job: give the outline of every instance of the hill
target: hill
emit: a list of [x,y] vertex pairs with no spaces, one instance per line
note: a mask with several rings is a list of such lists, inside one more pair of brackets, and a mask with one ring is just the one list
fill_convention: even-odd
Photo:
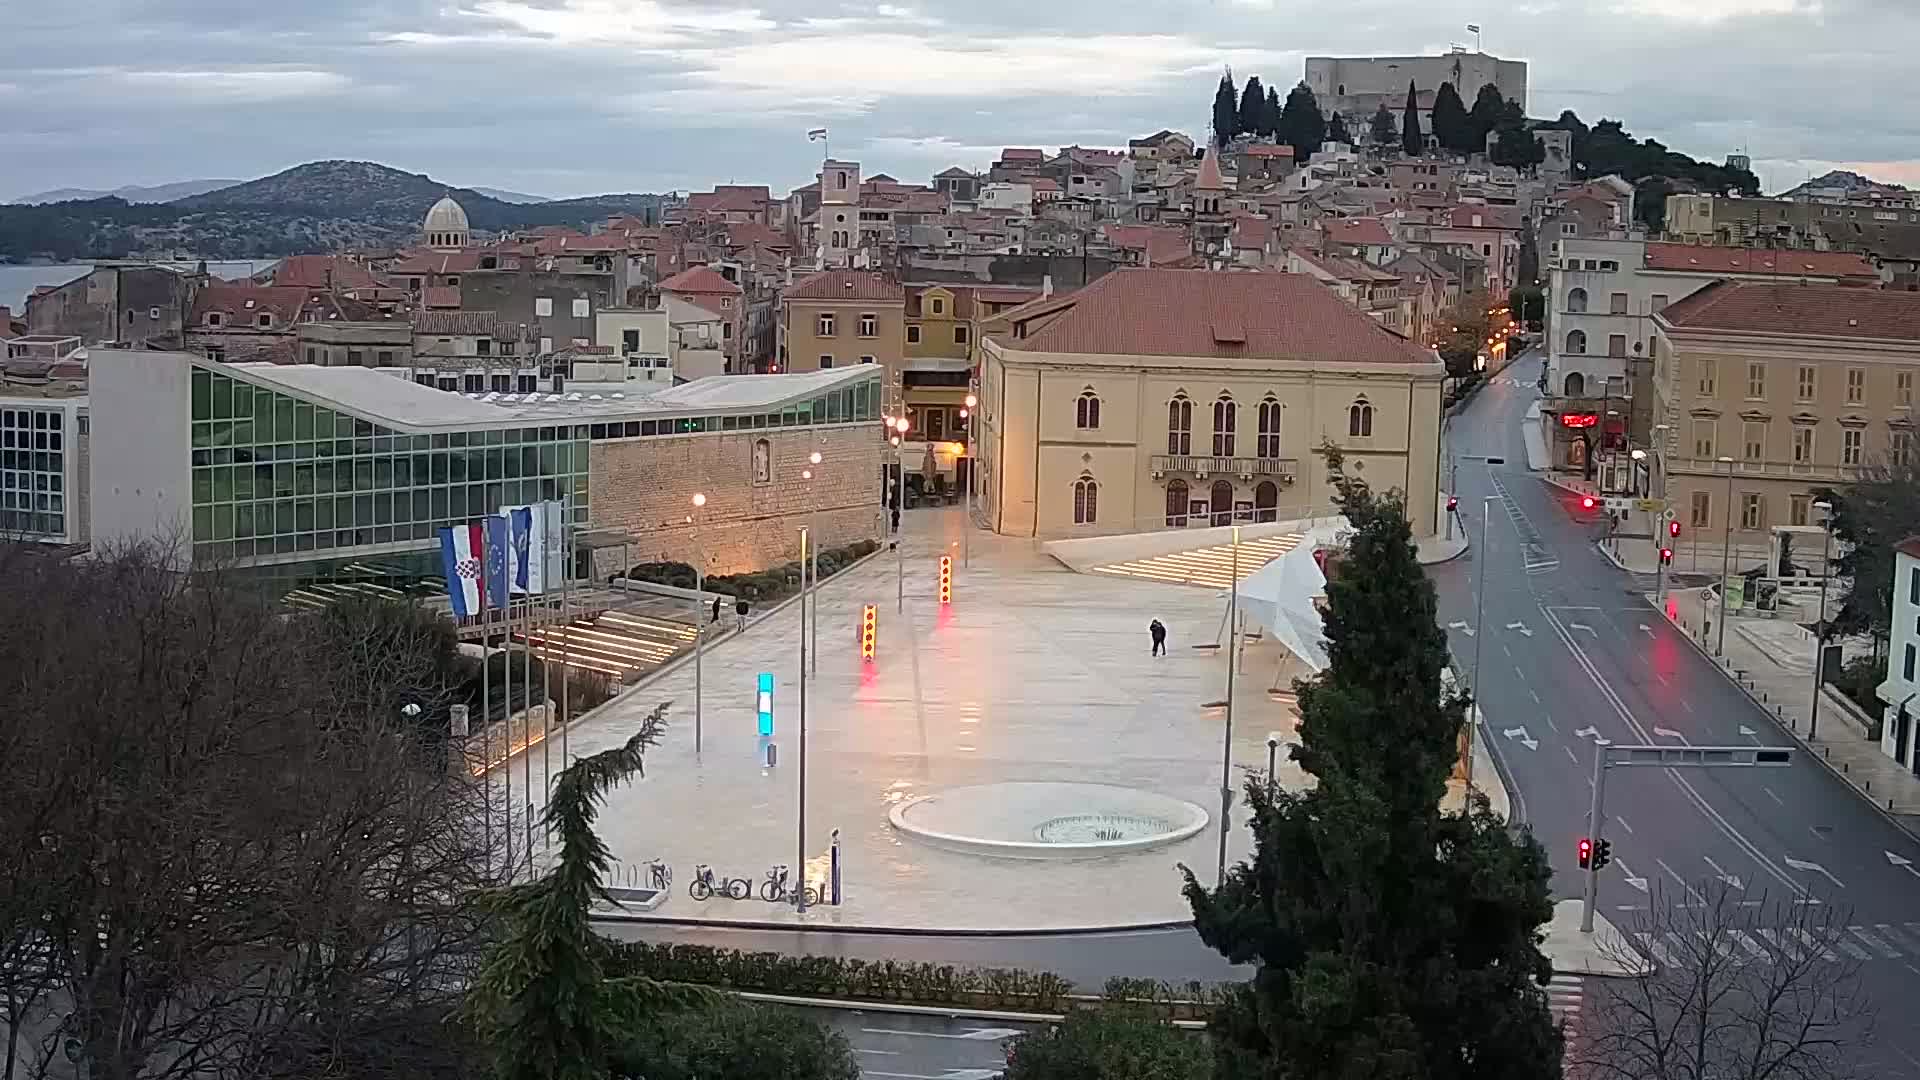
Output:
[[111,197],[131,203],[164,203],[224,188],[241,182],[233,179],[200,179],[150,186],[127,185],[110,190],[63,188],[27,195],[12,201],[17,204],[30,205],[59,202],[92,200]]
[[1873,191],[1900,192],[1908,190],[1902,185],[1876,181],[1859,173],[1848,170],[1833,170],[1780,193],[1782,198],[1809,198],[1838,191],[1854,194],[1862,194]]
[[478,192],[501,201],[516,204],[529,204],[553,201],[545,196],[539,196],[482,186],[472,188]]
[[136,255],[254,258],[355,247],[391,247],[414,242],[427,208],[448,194],[461,203],[475,229],[491,233],[549,224],[584,228],[622,213],[656,214],[667,197],[649,194],[606,195],[552,202],[518,204],[375,163],[337,160],[311,163],[161,205],[135,204],[117,197],[24,206],[0,206],[0,261],[65,260]]

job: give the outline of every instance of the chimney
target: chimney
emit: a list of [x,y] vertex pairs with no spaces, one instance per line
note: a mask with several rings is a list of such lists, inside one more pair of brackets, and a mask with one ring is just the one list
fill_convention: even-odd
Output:
[[1042,294],[1041,299],[1045,299],[1050,298],[1054,290],[1053,280],[1051,274],[1044,274],[1041,289]]

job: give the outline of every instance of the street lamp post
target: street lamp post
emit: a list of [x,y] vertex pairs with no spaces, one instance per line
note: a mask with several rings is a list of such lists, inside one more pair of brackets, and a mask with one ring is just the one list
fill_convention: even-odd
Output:
[[[798,734],[798,788],[796,842],[795,885],[794,899],[797,912],[805,912],[806,844],[807,693],[808,647],[805,619],[807,595],[803,587],[801,600],[802,610],[802,622],[799,645]],[[800,561],[804,572],[809,552],[809,530],[803,526],[800,531]]]
[[[694,625],[696,629],[695,680],[695,732],[696,754],[701,753],[703,742],[703,663],[705,624],[701,621],[705,616],[705,609],[702,571],[704,560],[698,545],[697,528],[693,535],[695,541],[693,554],[696,577]],[[707,500],[704,493],[695,493],[691,500],[696,513],[705,505]],[[695,524],[694,514],[689,514],[686,521],[691,525]]]
[[974,415],[979,400],[975,394],[970,393],[964,398],[965,406],[960,414],[966,422],[966,434],[965,457],[966,462],[965,491],[965,519],[963,525],[963,568],[970,567],[970,536],[972,525],[972,492],[974,481],[975,451]]
[[1220,830],[1216,887],[1223,887],[1227,861],[1232,797],[1231,766],[1235,676],[1240,633],[1237,621],[1238,568],[1238,550],[1241,528],[1236,524],[1232,531],[1232,553],[1230,585],[1228,668],[1226,684],[1225,721],[1223,737],[1223,758],[1220,793],[1221,797]]
[[[803,613],[811,612],[806,625],[811,653],[812,673],[817,674],[818,647],[817,634],[818,623],[817,600],[817,595],[810,600],[802,599]],[[819,543],[812,545],[812,558],[810,576],[808,568],[803,563],[803,595],[818,585],[818,555]],[[822,455],[818,450],[810,454],[810,467],[803,471],[803,477],[808,483],[810,514],[813,503],[812,495],[815,472],[822,462]]]
[[1824,529],[1822,575],[1819,608],[1815,623],[1815,653],[1813,667],[1813,696],[1809,709],[1809,741],[1817,734],[1817,724],[1819,700],[1823,682],[1822,662],[1827,628],[1826,612],[1828,583],[1830,576],[1831,541],[1833,534],[1833,508],[1830,501],[1821,500],[1813,503],[1813,508],[1822,513]]
[[[893,419],[892,424],[895,432],[890,439],[894,450],[894,483],[895,515],[904,507],[904,473],[901,448],[902,442],[910,427],[910,421],[904,416]],[[897,528],[894,537],[894,545],[896,552],[896,613],[904,612],[904,528]]]
[[1720,585],[1720,616],[1717,631],[1716,655],[1723,655],[1728,607],[1728,594],[1730,582],[1730,555],[1733,526],[1733,459],[1729,456],[1720,456],[1717,460],[1727,466],[1726,504],[1725,513],[1725,531],[1723,535],[1723,570]]
[[1484,621],[1484,588],[1489,566],[1486,561],[1492,503],[1500,498],[1496,495],[1483,496],[1483,525],[1480,557],[1476,559],[1477,580],[1476,584],[1475,655],[1471,682],[1472,712],[1467,718],[1467,739],[1464,766],[1465,792],[1469,804],[1473,785],[1473,751],[1479,711],[1480,666],[1485,632]]

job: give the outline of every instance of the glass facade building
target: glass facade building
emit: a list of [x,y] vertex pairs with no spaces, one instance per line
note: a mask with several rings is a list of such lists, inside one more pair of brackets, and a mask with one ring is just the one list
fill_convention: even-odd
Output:
[[66,445],[66,411],[58,407],[38,407],[15,401],[0,407],[0,535],[26,537],[30,539],[65,538],[69,536],[67,475],[72,448]]
[[588,520],[587,425],[548,425],[430,434],[405,434],[198,366],[192,372],[191,530],[196,560],[289,561],[384,545],[395,551],[435,544],[439,526],[475,519],[510,504],[566,499],[577,524]]

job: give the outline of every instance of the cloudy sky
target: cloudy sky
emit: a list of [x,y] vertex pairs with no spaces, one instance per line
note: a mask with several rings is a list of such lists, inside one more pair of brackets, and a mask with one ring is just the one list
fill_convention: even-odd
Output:
[[1482,23],[1486,51],[1531,62],[1531,114],[1622,117],[1633,132],[1712,160],[1745,145],[1770,191],[1837,165],[1920,185],[1920,119],[1908,105],[1920,63],[1919,0],[1031,0],[125,0],[0,1],[0,199],[59,186],[109,187],[208,177],[254,177],[317,158],[371,159],[462,185],[485,185],[551,196],[698,188],[717,182],[768,182],[780,190],[810,178],[820,149],[803,138],[807,127],[829,126],[834,153],[909,180],[954,164],[985,165],[1002,145],[1115,145],[1165,126],[1201,133],[1221,65],[1288,86],[1300,77],[1303,56],[1429,53],[1472,40],[1464,24]]

